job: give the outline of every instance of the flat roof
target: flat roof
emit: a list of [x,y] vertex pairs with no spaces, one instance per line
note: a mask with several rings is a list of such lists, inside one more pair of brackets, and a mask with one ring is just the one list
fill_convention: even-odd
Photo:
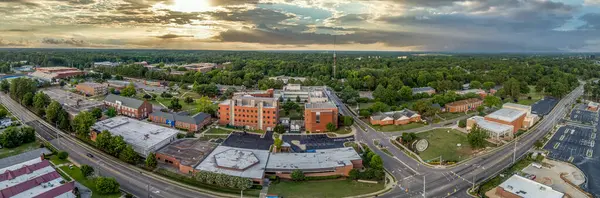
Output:
[[479,127],[490,132],[498,134],[502,134],[508,131],[512,132],[514,128],[512,125],[508,125],[490,121],[484,119],[483,117],[479,116],[475,116],[470,119],[474,119]]
[[538,198],[542,197],[547,198],[562,198],[564,195],[564,193],[555,190],[551,187],[526,178],[520,176],[516,174],[512,176],[507,180],[498,186],[501,187],[506,191],[524,198]]
[[51,154],[52,152],[46,148],[40,148],[34,150],[23,153],[16,155],[7,157],[0,159],[0,169],[1,169],[25,162],[29,161],[33,159],[40,158],[42,154]]
[[337,107],[334,103],[330,102],[324,102],[322,103],[306,103],[305,105],[305,109],[325,109],[337,108]]
[[510,107],[522,109],[531,109],[531,106],[519,104],[513,103],[505,103],[503,106],[503,108]]
[[181,165],[190,166],[195,166],[201,161],[214,149],[215,145],[207,141],[201,141],[197,139],[181,139],[173,142],[157,151],[155,152],[162,154],[173,157],[179,160]]
[[496,111],[486,116],[486,117],[499,120],[510,122],[512,122],[519,118],[520,117],[526,114],[526,112],[514,109],[507,108],[503,108],[501,109]]
[[158,144],[167,139],[174,137],[179,131],[175,129],[165,127],[153,124],[122,116],[119,116],[97,122],[91,127],[96,131],[100,132],[107,129],[112,135],[121,135],[127,143],[131,144],[137,152],[144,153],[141,151],[137,150],[137,148],[148,149]]
[[93,87],[93,88],[100,87],[108,87],[108,85],[99,83],[87,82],[83,82],[85,83],[79,83],[78,85]]
[[339,167],[351,165],[353,160],[360,160],[361,158],[359,154],[351,147],[343,147],[345,148],[325,149],[317,150],[313,153],[272,153],[266,167],[267,171],[281,171],[288,172],[297,169],[303,170],[305,172],[321,172],[325,170],[332,170]]
[[[224,146],[219,146],[214,149],[214,151],[207,156],[195,169],[202,171],[207,171],[246,178],[263,179],[265,168],[269,159],[269,151],[267,150],[246,149]],[[238,166],[239,167],[245,167],[245,169],[227,168],[219,167],[216,160],[220,160],[224,166],[225,165],[232,167]],[[245,154],[240,156],[235,155],[231,156],[226,155],[229,153]],[[258,162],[249,164],[250,159],[259,161]],[[244,156],[253,156],[251,157],[242,157]]]

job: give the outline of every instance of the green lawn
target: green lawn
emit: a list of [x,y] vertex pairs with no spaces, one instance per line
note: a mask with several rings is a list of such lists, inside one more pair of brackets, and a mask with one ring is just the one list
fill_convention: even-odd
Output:
[[[531,105],[536,102],[542,99],[544,96],[542,93],[538,92],[535,90],[535,86],[530,85],[529,87],[530,89],[530,93],[523,96],[519,98],[518,104],[527,105]],[[528,99],[528,97],[531,97],[531,99]]]
[[340,180],[336,180],[334,181],[318,181],[296,182],[282,182],[270,185],[268,193],[282,197],[305,198],[312,198],[316,197],[323,198],[330,197],[334,198],[361,195],[376,192],[385,188],[383,183],[378,184],[362,183],[356,181]]
[[467,115],[468,114],[462,113],[457,113],[445,112],[443,113],[439,113],[438,115],[443,118],[447,120],[455,119],[456,118]]
[[40,148],[40,144],[36,139],[36,141],[29,143],[24,144],[20,146],[13,148],[1,148],[0,151],[0,158],[3,158],[11,156],[16,155],[29,151],[34,150]]
[[[429,145],[427,149],[418,155],[425,161],[429,160],[433,160],[442,156],[442,160],[447,161],[459,161],[467,158],[471,155],[473,151],[470,147],[467,138],[466,134],[456,130],[452,129],[434,129],[429,131],[416,134],[419,139],[428,139]],[[456,146],[461,143],[460,147]]]
[[385,132],[392,132],[406,130],[417,128],[425,126],[425,124],[418,122],[420,123],[411,123],[404,125],[385,125],[387,126],[371,125],[371,126],[378,131]]
[[340,134],[348,134],[352,132],[351,128],[346,126],[341,126],[335,131],[333,131],[333,133]]
[[[375,102],[372,102],[368,103],[360,103],[358,104],[360,109],[365,109],[371,107],[374,103]],[[350,107],[354,108],[357,106],[353,105],[350,105]]]
[[228,130],[227,130],[219,128],[211,128],[205,133],[206,135],[213,134],[229,134],[233,132],[234,131]]
[[63,160],[59,159],[57,155],[52,155],[50,158],[50,160],[53,164],[58,165],[60,164],[69,163],[69,161],[65,159],[66,160]]
[[63,166],[59,168],[64,171],[64,172],[72,177],[78,182],[82,184],[92,190],[92,198],[117,198],[121,196],[121,193],[119,193],[108,195],[102,195],[98,193],[96,187],[94,179],[89,179],[84,177],[81,172],[79,168],[75,166],[71,169],[70,170],[68,166]]

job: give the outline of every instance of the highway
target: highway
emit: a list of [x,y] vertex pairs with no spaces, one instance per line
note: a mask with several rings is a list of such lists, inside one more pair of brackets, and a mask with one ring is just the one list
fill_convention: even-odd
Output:
[[[394,189],[378,197],[470,197],[465,193],[468,189],[486,179],[496,175],[513,164],[513,150],[517,159],[526,154],[536,141],[552,130],[561,118],[565,116],[568,111],[577,98],[583,94],[583,85],[580,85],[560,101],[551,112],[547,115],[528,133],[519,137],[516,141],[503,146],[492,152],[480,156],[474,157],[451,168],[436,168],[422,165],[389,142],[390,137],[382,132],[378,132],[365,123],[352,113],[331,90],[327,91],[329,96],[339,107],[341,114],[354,117],[357,131],[356,136],[357,140],[366,144],[374,151],[381,156],[384,161],[384,166],[398,181]],[[387,148],[391,152],[394,157],[391,157],[375,147],[373,140],[378,140],[382,146]]]
[[[97,174],[108,177],[114,177],[120,184],[122,189],[138,197],[157,197],[172,198],[176,197],[187,198],[197,197],[201,198],[210,197],[232,197],[231,195],[215,194],[211,192],[201,192],[200,189],[176,182],[159,176],[124,162],[107,154],[103,153],[92,147],[71,136],[66,134],[50,125],[20,105],[5,94],[0,94],[0,100],[12,114],[19,118],[25,123],[35,128],[39,135],[48,140],[58,149],[67,151],[71,160],[80,164],[87,164],[93,166]],[[93,154],[92,158],[86,156],[87,153]]]

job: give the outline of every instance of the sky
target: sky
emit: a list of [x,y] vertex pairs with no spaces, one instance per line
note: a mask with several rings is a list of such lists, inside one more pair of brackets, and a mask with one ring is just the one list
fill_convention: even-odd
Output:
[[0,0],[0,48],[108,48],[131,49],[187,49],[210,50],[302,50],[411,51],[486,52],[600,52],[600,0],[371,0],[367,1],[341,0]]

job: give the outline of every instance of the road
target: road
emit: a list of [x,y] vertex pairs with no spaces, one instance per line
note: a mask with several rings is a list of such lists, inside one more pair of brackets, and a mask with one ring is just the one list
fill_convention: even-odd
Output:
[[[19,118],[25,123],[35,128],[39,135],[48,140],[56,147],[60,150],[66,150],[69,154],[69,158],[73,161],[80,164],[87,164],[93,166],[99,175],[109,177],[114,177],[120,184],[122,189],[138,197],[163,197],[168,198],[179,197],[183,198],[192,197],[232,197],[231,195],[215,194],[208,192],[200,192],[200,189],[166,179],[159,176],[123,162],[111,156],[107,155],[69,135],[68,135],[53,127],[38,117],[4,94],[0,94],[0,100],[12,114]],[[94,158],[86,157],[87,153],[93,154]]]
[[[451,168],[435,168],[423,165],[407,155],[389,142],[389,137],[383,132],[378,132],[365,123],[352,113],[332,91],[328,89],[327,93],[340,109],[341,114],[354,117],[355,123],[361,127],[357,127],[356,139],[368,145],[371,149],[381,156],[384,161],[384,166],[398,181],[398,185],[393,189],[380,197],[469,197],[466,193],[467,189],[473,186],[473,183],[478,184],[488,178],[493,177],[513,163],[513,152],[517,159],[525,155],[537,140],[541,138],[550,131],[567,112],[576,99],[583,94],[583,84],[574,90],[562,99],[549,114],[544,117],[530,132],[517,138],[517,140],[510,144],[499,148],[493,152],[473,158]],[[373,140],[378,140],[382,146],[387,148],[391,152],[394,157],[391,157],[375,147]]]

